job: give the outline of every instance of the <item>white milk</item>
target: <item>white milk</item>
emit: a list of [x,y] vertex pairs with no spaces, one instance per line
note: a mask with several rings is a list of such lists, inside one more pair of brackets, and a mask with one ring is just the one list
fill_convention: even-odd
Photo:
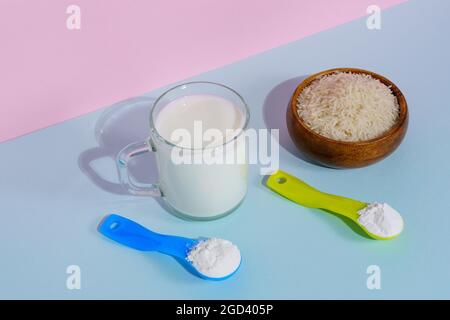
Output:
[[[246,193],[247,187],[247,164],[175,164],[172,160],[171,155],[173,147],[155,140],[157,150],[156,154],[160,178],[160,188],[167,202],[176,210],[191,217],[207,219],[227,213],[239,205]],[[242,112],[228,100],[217,96],[209,95],[191,95],[182,97],[168,103],[156,116],[155,125],[156,130],[164,139],[184,148],[194,147],[199,150],[182,149],[191,155],[205,152],[202,148],[222,145],[222,141],[212,144],[205,142],[195,145],[177,140],[172,135],[175,129],[184,128],[194,137],[194,121],[202,121],[203,132],[208,129],[218,129],[225,135],[227,129],[242,129],[246,120]],[[226,153],[231,151],[238,155],[245,157],[245,144],[243,140],[238,143],[234,141],[222,150]],[[225,140],[232,141],[235,135],[229,133]]]

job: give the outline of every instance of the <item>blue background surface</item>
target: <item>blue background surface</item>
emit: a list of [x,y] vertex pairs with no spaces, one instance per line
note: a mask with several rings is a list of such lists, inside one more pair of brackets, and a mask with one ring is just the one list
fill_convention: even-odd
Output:
[[[113,156],[123,145],[146,136],[146,103],[133,100],[0,144],[0,182],[2,229],[0,233],[0,298],[138,298],[210,299],[221,298],[361,298],[378,299],[401,298],[450,298],[450,254],[448,249],[450,218],[450,108],[448,97],[450,86],[449,1],[419,1],[415,0],[382,13],[382,30],[370,31],[361,19],[190,79],[220,82],[235,88],[247,101],[252,111],[251,126],[255,128],[280,128],[281,168],[323,190],[365,201],[386,201],[401,212],[406,222],[405,231],[397,240],[384,242],[370,240],[355,232],[339,218],[323,212],[298,206],[274,194],[262,186],[258,166],[251,167],[248,197],[238,210],[224,219],[205,223],[184,221],[169,214],[152,198],[138,198],[125,194],[118,185]],[[410,127],[404,142],[395,153],[384,161],[366,168],[351,170],[333,170],[313,165],[298,158],[285,129],[284,118],[286,105],[295,87],[304,75],[339,66],[360,67],[385,75],[399,86],[407,98],[410,111]],[[155,253],[140,253],[115,244],[99,235],[95,228],[103,216],[112,212],[124,215],[159,232],[190,237],[213,236],[229,239],[239,245],[244,259],[241,269],[233,278],[221,283],[203,281],[188,273],[171,258]],[[156,177],[150,156],[135,163],[133,171],[141,180],[150,181]],[[72,264],[81,266],[82,290],[66,289],[66,267]],[[382,290],[368,290],[366,268],[373,263],[380,266],[382,275]],[[147,98],[154,99],[167,87],[148,93]]]

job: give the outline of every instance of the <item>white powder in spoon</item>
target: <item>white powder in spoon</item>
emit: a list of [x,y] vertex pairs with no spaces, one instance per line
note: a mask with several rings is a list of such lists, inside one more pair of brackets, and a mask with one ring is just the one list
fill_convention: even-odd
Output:
[[369,232],[377,236],[387,238],[395,236],[401,233],[403,229],[404,223],[402,218],[400,214],[386,203],[376,203],[376,202],[368,205],[364,208],[358,212],[359,216],[358,220],[360,224],[366,228]]
[[215,278],[220,278],[228,276],[236,270],[239,266],[241,261],[241,257],[239,249],[233,244],[230,241],[216,238],[212,238],[199,242],[189,253],[187,258],[200,273],[208,277]]

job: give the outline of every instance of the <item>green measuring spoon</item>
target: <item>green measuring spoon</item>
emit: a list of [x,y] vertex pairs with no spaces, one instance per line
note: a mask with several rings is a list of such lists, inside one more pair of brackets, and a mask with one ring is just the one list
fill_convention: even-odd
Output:
[[390,237],[381,237],[370,232],[362,225],[358,221],[359,216],[358,211],[366,207],[367,203],[362,202],[348,198],[322,192],[314,188],[297,178],[285,172],[279,170],[270,176],[269,177],[266,183],[267,187],[294,202],[303,206],[311,208],[323,209],[346,217],[352,220],[368,234],[371,238],[379,240],[389,240],[399,236],[397,235]]

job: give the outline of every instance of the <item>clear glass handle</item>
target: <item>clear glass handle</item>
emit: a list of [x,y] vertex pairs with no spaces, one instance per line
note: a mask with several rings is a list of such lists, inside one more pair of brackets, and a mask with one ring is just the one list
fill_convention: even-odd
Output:
[[159,188],[157,184],[146,184],[140,183],[133,181],[132,177],[129,172],[128,167],[128,163],[130,159],[141,154],[154,151],[150,144],[151,144],[150,140],[146,140],[144,141],[136,142],[129,145],[122,149],[117,156],[117,164],[120,183],[132,194],[140,196],[149,196],[158,197],[162,195]]

